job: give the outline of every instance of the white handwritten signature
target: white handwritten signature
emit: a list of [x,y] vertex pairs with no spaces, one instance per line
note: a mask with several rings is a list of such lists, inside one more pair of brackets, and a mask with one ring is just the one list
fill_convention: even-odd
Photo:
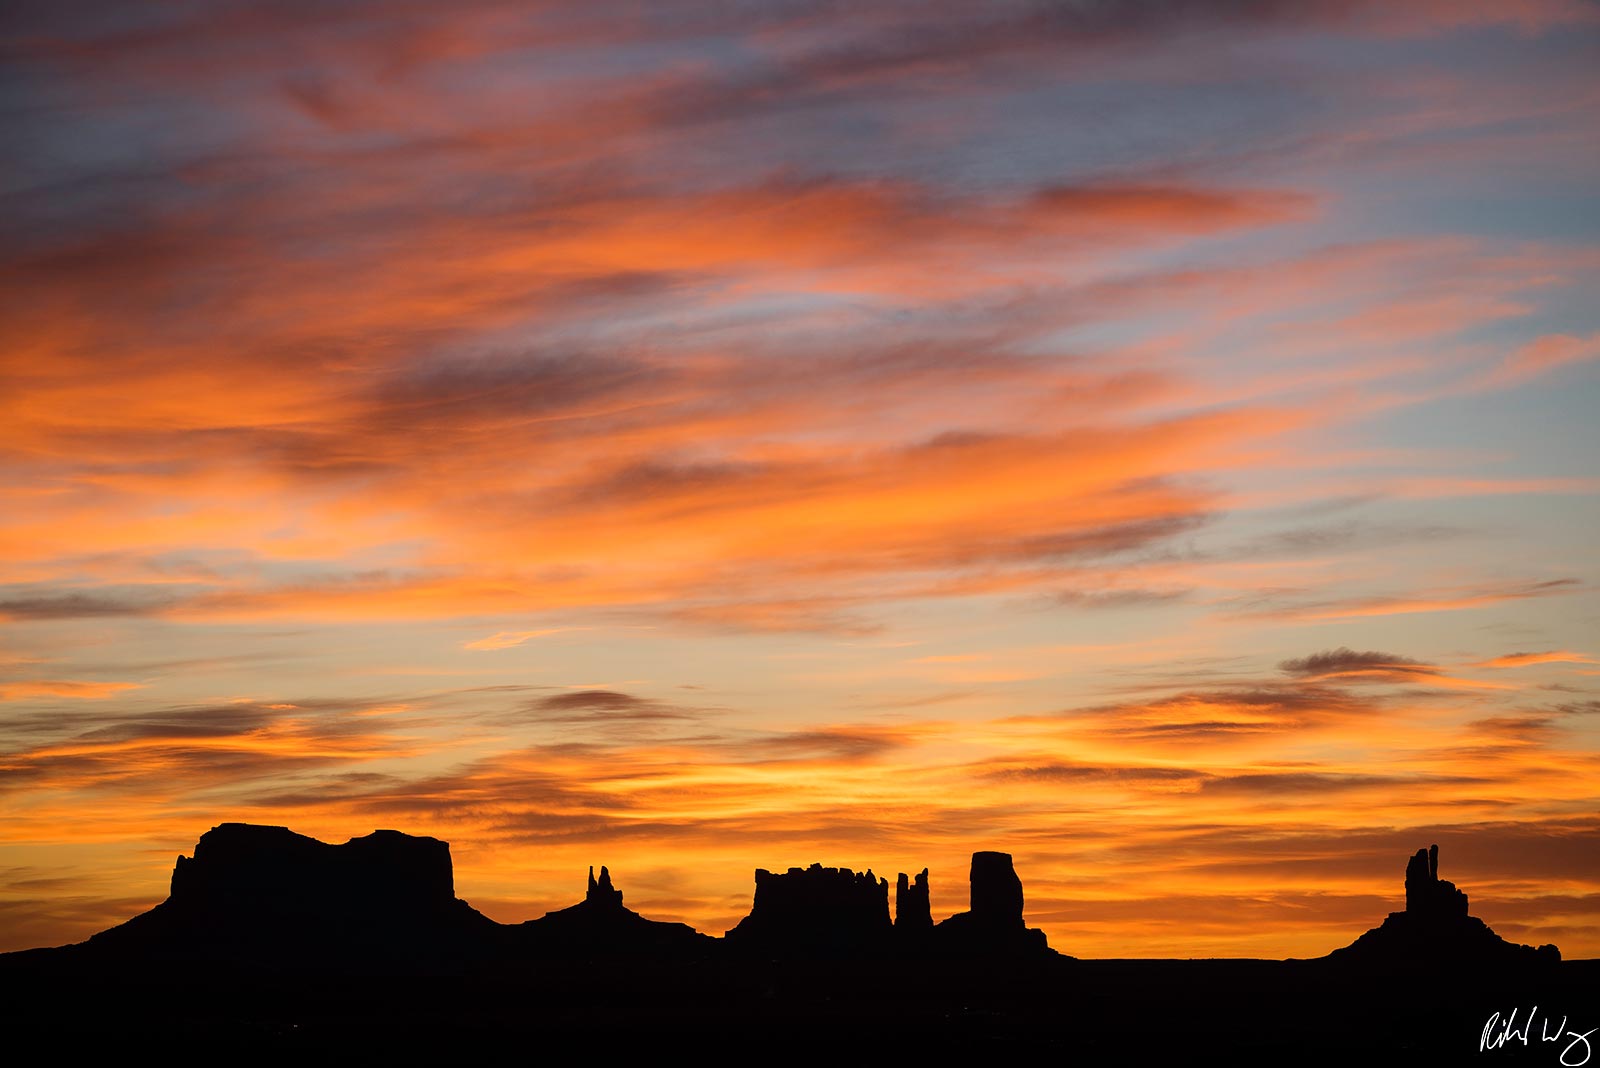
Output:
[[1560,1052],[1559,1064],[1568,1068],[1578,1068],[1588,1063],[1591,1056],[1590,1036],[1600,1027],[1581,1032],[1567,1029],[1568,1018],[1563,1016],[1559,1025],[1552,1029],[1550,1025],[1551,1017],[1547,1014],[1535,1033],[1534,1024],[1540,1013],[1535,1005],[1518,1028],[1517,1021],[1520,1008],[1512,1010],[1504,1019],[1499,1012],[1493,1013],[1485,1023],[1480,1041],[1480,1052],[1499,1048],[1513,1042],[1519,1041],[1525,1046],[1529,1045],[1531,1035],[1542,1042],[1560,1042],[1566,1039],[1571,1039]]

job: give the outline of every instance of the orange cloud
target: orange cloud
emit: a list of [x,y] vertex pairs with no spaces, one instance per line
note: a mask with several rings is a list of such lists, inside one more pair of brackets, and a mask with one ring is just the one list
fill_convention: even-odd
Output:
[[1581,337],[1563,334],[1543,335],[1517,349],[1487,376],[1483,383],[1486,388],[1520,384],[1564,366],[1600,359],[1600,331]]
[[461,648],[471,650],[496,650],[514,647],[536,638],[569,631],[574,628],[545,628],[526,631],[502,631],[485,638],[463,642]]
[[1486,668],[1501,668],[1526,666],[1549,663],[1562,663],[1595,664],[1596,660],[1582,654],[1568,651],[1548,651],[1544,652],[1524,652],[1505,654],[1479,662],[1474,666]]
[[141,684],[124,682],[106,682],[59,680],[20,680],[9,682],[0,682],[0,701],[16,701],[39,697],[61,697],[92,700],[102,700],[127,690],[139,688]]
[[1247,615],[1260,618],[1323,620],[1466,610],[1502,602],[1576,593],[1582,589],[1582,583],[1574,577],[1491,587],[1434,590],[1408,595],[1359,597],[1340,600],[1291,602],[1278,606],[1248,610]]

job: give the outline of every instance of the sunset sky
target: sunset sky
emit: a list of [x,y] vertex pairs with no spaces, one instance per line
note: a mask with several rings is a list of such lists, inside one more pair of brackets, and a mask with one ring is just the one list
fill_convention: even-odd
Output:
[[1030,923],[1077,956],[1310,956],[1344,945],[1402,905],[1406,856],[1432,842],[1476,914],[1509,939],[1600,957],[1600,9],[1590,0],[1219,2],[352,2],[16,3],[0,22],[0,950],[77,941],[165,898],[174,857],[225,820],[277,824],[333,842],[386,826],[451,842],[458,894],[497,921],[516,922],[577,901],[589,865],[608,864],[630,908],[720,935],[750,909],[753,869],[812,864],[930,873],[935,919],[964,908],[973,849],[1014,854]]

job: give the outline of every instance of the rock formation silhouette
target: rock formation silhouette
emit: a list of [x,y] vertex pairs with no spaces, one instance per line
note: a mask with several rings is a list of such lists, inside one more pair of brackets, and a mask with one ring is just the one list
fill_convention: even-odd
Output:
[[598,881],[591,865],[584,901],[512,927],[508,941],[515,955],[574,956],[657,956],[675,959],[704,956],[715,941],[683,923],[652,921],[623,906],[623,891],[614,887],[608,868],[602,865]]
[[1049,952],[1046,937],[1042,930],[1027,928],[1023,918],[1023,893],[1020,879],[1015,873],[1012,855],[1003,852],[982,851],[972,854],[970,874],[970,910],[950,917],[934,927],[934,944],[940,951],[964,955],[989,954],[1013,955]]
[[1482,963],[1525,964],[1559,963],[1559,949],[1552,944],[1535,948],[1507,942],[1481,920],[1468,914],[1468,896],[1449,881],[1438,879],[1438,845],[1433,845],[1410,856],[1405,873],[1406,910],[1390,913],[1380,926],[1365,933],[1349,946],[1333,951],[1327,959],[1342,962],[1418,968]]
[[607,866],[589,869],[583,901],[519,924],[499,925],[456,898],[448,843],[384,829],[332,846],[281,827],[225,822],[202,835],[191,857],[178,856],[167,901],[68,950],[105,960],[227,963],[274,968],[432,972],[466,967],[510,965],[533,958],[621,957],[695,960],[731,951],[738,956],[817,959],[893,955],[1013,956],[1022,952],[1053,955],[1042,932],[1024,927],[1022,888],[1008,853],[978,852],[971,859],[971,910],[934,925],[930,914],[929,871],[897,878],[895,922],[890,919],[887,881],[873,874],[815,864],[778,873],[757,869],[752,911],[719,941],[684,924],[650,920],[627,908]]
[[[1191,1063],[1200,1049],[1229,1063],[1430,1063],[1467,1054],[1490,1014],[1513,1005],[1575,1007],[1566,1043],[1590,1029],[1599,961],[1561,962],[1555,948],[1511,946],[1467,913],[1467,896],[1438,877],[1438,852],[1424,850],[1407,863],[1406,907],[1347,948],[1320,960],[1075,960],[1049,950],[1042,932],[1025,927],[1023,887],[1008,853],[980,851],[971,858],[970,910],[931,924],[928,871],[897,878],[895,922],[888,921],[887,882],[869,873],[821,867],[758,873],[752,912],[723,940],[628,910],[608,867],[590,868],[582,901],[523,924],[497,925],[456,898],[447,844],[384,830],[333,846],[279,828],[227,823],[207,832],[174,872],[172,895],[151,911],[75,946],[0,954],[0,996],[14,1048],[54,1051],[161,1049],[182,1059],[231,1050],[263,1051],[288,1063],[446,1062],[539,1050],[601,1050],[609,1058],[658,1057],[663,1048],[682,1048],[702,1062],[760,1059],[777,1042],[790,1042],[793,1056],[872,1060],[1000,1058],[1138,1065]],[[1570,1026],[1541,1015],[1534,1034]]]
[[202,835],[191,857],[177,857],[168,898],[150,911],[94,936],[85,944],[91,952],[148,955],[170,959],[227,960],[280,964],[375,962],[431,964],[481,953],[497,925],[455,897],[449,846],[443,841],[383,829],[335,846],[278,827],[225,822]]
[[929,870],[925,867],[915,878],[915,882],[908,882],[908,875],[899,872],[897,879],[895,915],[894,925],[898,932],[925,931],[932,929],[932,925],[928,878]]
[[[448,843],[383,829],[333,846],[279,827],[224,823],[202,835],[191,857],[177,858],[169,897],[155,908],[73,947],[29,952],[66,954],[55,959],[246,966],[252,968],[425,974],[474,967],[516,967],[525,960],[624,957],[665,961],[825,959],[860,957],[1056,959],[1042,931],[1025,926],[1023,887],[1010,854],[983,850],[971,855],[969,910],[932,923],[929,871],[897,877],[894,921],[890,919],[887,882],[872,873],[813,865],[780,873],[757,869],[752,911],[720,940],[680,923],[652,921],[627,908],[607,866],[589,869],[583,901],[518,925],[498,925],[456,897]],[[1410,856],[1405,871],[1405,907],[1325,960],[1393,971],[1454,965],[1547,965],[1561,961],[1555,945],[1532,947],[1507,942],[1469,912],[1468,895],[1440,876],[1436,845]]]
[[1465,893],[1457,889],[1452,882],[1438,880],[1438,846],[1434,845],[1425,850],[1420,849],[1408,862],[1405,879],[1406,901],[1406,912],[1413,915],[1436,917],[1468,915],[1468,899]]
[[614,889],[608,868],[602,864],[600,879],[596,880],[592,864],[589,870],[585,902],[621,906],[623,898],[622,891]]
[[970,876],[970,899],[972,912],[1000,925],[1019,926],[1023,925],[1023,892],[1020,878],[1015,874],[1012,855],[993,851],[983,851],[972,854]]
[[888,911],[887,880],[876,877],[870,869],[863,873],[813,863],[808,869],[793,867],[778,875],[763,868],[755,871],[756,886],[751,913],[725,935],[730,946],[761,953],[808,956],[849,954],[879,951],[887,945],[892,927]]
[[973,854],[970,873],[970,911],[953,916],[937,925],[932,924],[927,868],[912,882],[904,872],[897,877],[895,922],[890,924],[887,905],[887,880],[865,873],[813,864],[805,869],[795,867],[780,875],[758,868],[752,912],[726,935],[726,943],[742,951],[802,957],[850,957],[896,952],[919,956],[985,956],[1054,955],[1042,930],[1025,927],[1022,888],[1010,854],[982,850]]

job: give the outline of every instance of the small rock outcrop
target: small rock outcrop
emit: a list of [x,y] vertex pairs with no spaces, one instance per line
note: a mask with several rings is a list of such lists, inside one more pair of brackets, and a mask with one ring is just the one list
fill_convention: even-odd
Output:
[[513,944],[524,954],[561,957],[582,956],[622,957],[647,956],[681,959],[703,956],[714,940],[683,923],[650,920],[623,906],[623,891],[614,887],[608,867],[601,866],[598,881],[591,865],[584,900],[566,908],[549,912],[539,919],[527,921],[510,929]]
[[1407,969],[1424,969],[1475,964],[1538,965],[1560,962],[1559,948],[1549,944],[1535,948],[1506,941],[1468,911],[1468,896],[1450,881],[1438,879],[1438,845],[1434,845],[1409,857],[1405,873],[1405,911],[1390,913],[1380,926],[1368,931],[1350,945],[1334,951],[1326,959],[1331,961]]
[[1027,928],[1023,916],[1023,891],[1010,854],[991,851],[973,853],[970,874],[970,911],[952,916],[934,928],[936,946],[943,951],[961,954],[1026,954],[1048,952],[1047,938],[1042,930]]
[[621,907],[623,898],[621,891],[613,887],[610,874],[606,866],[602,865],[598,883],[595,877],[593,866],[589,868],[588,883],[585,902],[601,907]]
[[894,925],[897,931],[926,931],[932,928],[929,888],[929,870],[925,867],[915,878],[914,882],[909,881],[906,873],[898,873]]
[[1417,916],[1440,917],[1458,916],[1468,916],[1468,899],[1465,893],[1457,889],[1453,883],[1438,879],[1438,847],[1436,844],[1425,850],[1420,849],[1408,862],[1405,878],[1406,913]]
[[777,874],[761,868],[755,872],[756,886],[751,913],[725,934],[728,945],[755,952],[809,956],[876,951],[884,946],[892,929],[888,908],[887,880],[876,877],[870,869],[863,873],[813,864],[805,869],[794,867]]

